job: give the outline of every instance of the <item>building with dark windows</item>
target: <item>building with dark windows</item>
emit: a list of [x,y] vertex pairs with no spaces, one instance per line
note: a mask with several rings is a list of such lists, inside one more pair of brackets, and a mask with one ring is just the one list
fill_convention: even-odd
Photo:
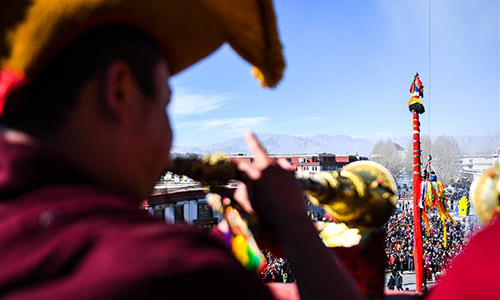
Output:
[[[282,158],[285,159],[295,167],[297,171],[308,172],[315,173],[313,172],[328,171],[338,171],[343,167],[351,162],[363,160],[368,160],[368,158],[357,155],[339,155],[328,153],[322,153],[320,154],[302,154],[280,155],[270,155],[268,156],[274,159],[278,159]],[[241,154],[232,154],[229,158],[233,161],[241,161],[241,160],[250,162],[253,160],[253,156]]]
[[[166,173],[156,185],[154,191],[149,198],[144,201],[142,205],[142,209],[147,209],[150,214],[160,221],[170,223],[184,223],[195,224],[202,228],[211,228],[220,222],[221,216],[214,213],[208,204],[205,195],[206,190],[204,186],[184,176],[170,173]],[[297,172],[309,172],[313,173],[323,171],[329,172],[334,171],[338,171],[346,165],[354,161],[367,160],[367,158],[356,155],[338,155],[326,153],[321,154],[277,155],[270,155],[271,158],[276,159],[282,158],[287,160],[296,168]],[[241,154],[234,154],[228,157],[233,161],[253,161],[253,156]],[[228,186],[226,192],[229,194],[234,190],[235,186]]]
[[197,182],[185,177],[169,173],[167,172],[157,184],[153,193],[143,203],[142,208],[145,209],[158,220],[172,224],[181,223],[195,224],[202,228],[210,228],[216,225],[222,217],[213,212],[206,200],[206,189]]

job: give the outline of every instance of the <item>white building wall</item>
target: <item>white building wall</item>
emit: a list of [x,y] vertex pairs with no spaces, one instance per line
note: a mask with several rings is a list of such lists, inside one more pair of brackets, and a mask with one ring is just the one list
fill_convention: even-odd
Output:
[[175,223],[175,218],[174,205],[169,205],[165,207],[165,219],[166,223],[173,224]]
[[192,223],[191,217],[190,214],[190,202],[186,202],[188,203],[185,203],[183,208],[184,212],[184,221],[187,223]]
[[189,217],[185,220],[189,223],[192,224],[195,219],[196,221],[198,211],[197,200],[193,200],[188,202],[190,203],[187,205],[189,212]]
[[465,157],[461,157],[459,160],[459,164],[462,169],[462,173],[471,176],[474,180],[478,178],[484,171],[493,166],[494,166],[497,160],[495,156],[469,156]]

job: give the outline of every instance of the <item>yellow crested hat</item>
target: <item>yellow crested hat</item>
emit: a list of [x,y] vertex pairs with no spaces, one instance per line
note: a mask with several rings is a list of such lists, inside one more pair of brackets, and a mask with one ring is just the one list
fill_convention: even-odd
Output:
[[0,96],[6,96],[11,88],[23,80],[29,80],[30,72],[39,67],[44,60],[84,31],[99,25],[114,23],[123,23],[137,26],[152,34],[166,49],[172,74],[178,73],[212,53],[226,42],[243,58],[254,66],[254,74],[265,87],[275,87],[281,80],[285,65],[278,33],[272,0],[2,0],[0,17]]

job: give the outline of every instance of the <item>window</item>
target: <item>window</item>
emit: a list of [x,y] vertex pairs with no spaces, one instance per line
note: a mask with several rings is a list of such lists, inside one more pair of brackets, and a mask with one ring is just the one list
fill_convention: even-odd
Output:
[[165,221],[165,209],[160,207],[160,208],[154,210],[154,219],[160,221]]
[[183,204],[181,205],[176,205],[175,208],[175,213],[174,211],[175,217],[175,223],[181,223],[185,221],[184,216],[184,206]]
[[207,204],[209,203],[199,202],[198,205],[198,219],[206,219],[213,218],[213,211],[209,205]]

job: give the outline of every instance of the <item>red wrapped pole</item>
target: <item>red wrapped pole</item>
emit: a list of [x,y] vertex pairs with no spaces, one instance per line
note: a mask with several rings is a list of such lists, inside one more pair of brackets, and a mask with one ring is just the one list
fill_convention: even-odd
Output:
[[420,294],[422,289],[423,269],[423,260],[422,237],[420,214],[420,208],[418,204],[421,197],[421,184],[422,180],[421,173],[421,166],[420,131],[419,114],[412,110],[413,116],[413,193],[414,229],[414,260],[416,283],[416,291]]

